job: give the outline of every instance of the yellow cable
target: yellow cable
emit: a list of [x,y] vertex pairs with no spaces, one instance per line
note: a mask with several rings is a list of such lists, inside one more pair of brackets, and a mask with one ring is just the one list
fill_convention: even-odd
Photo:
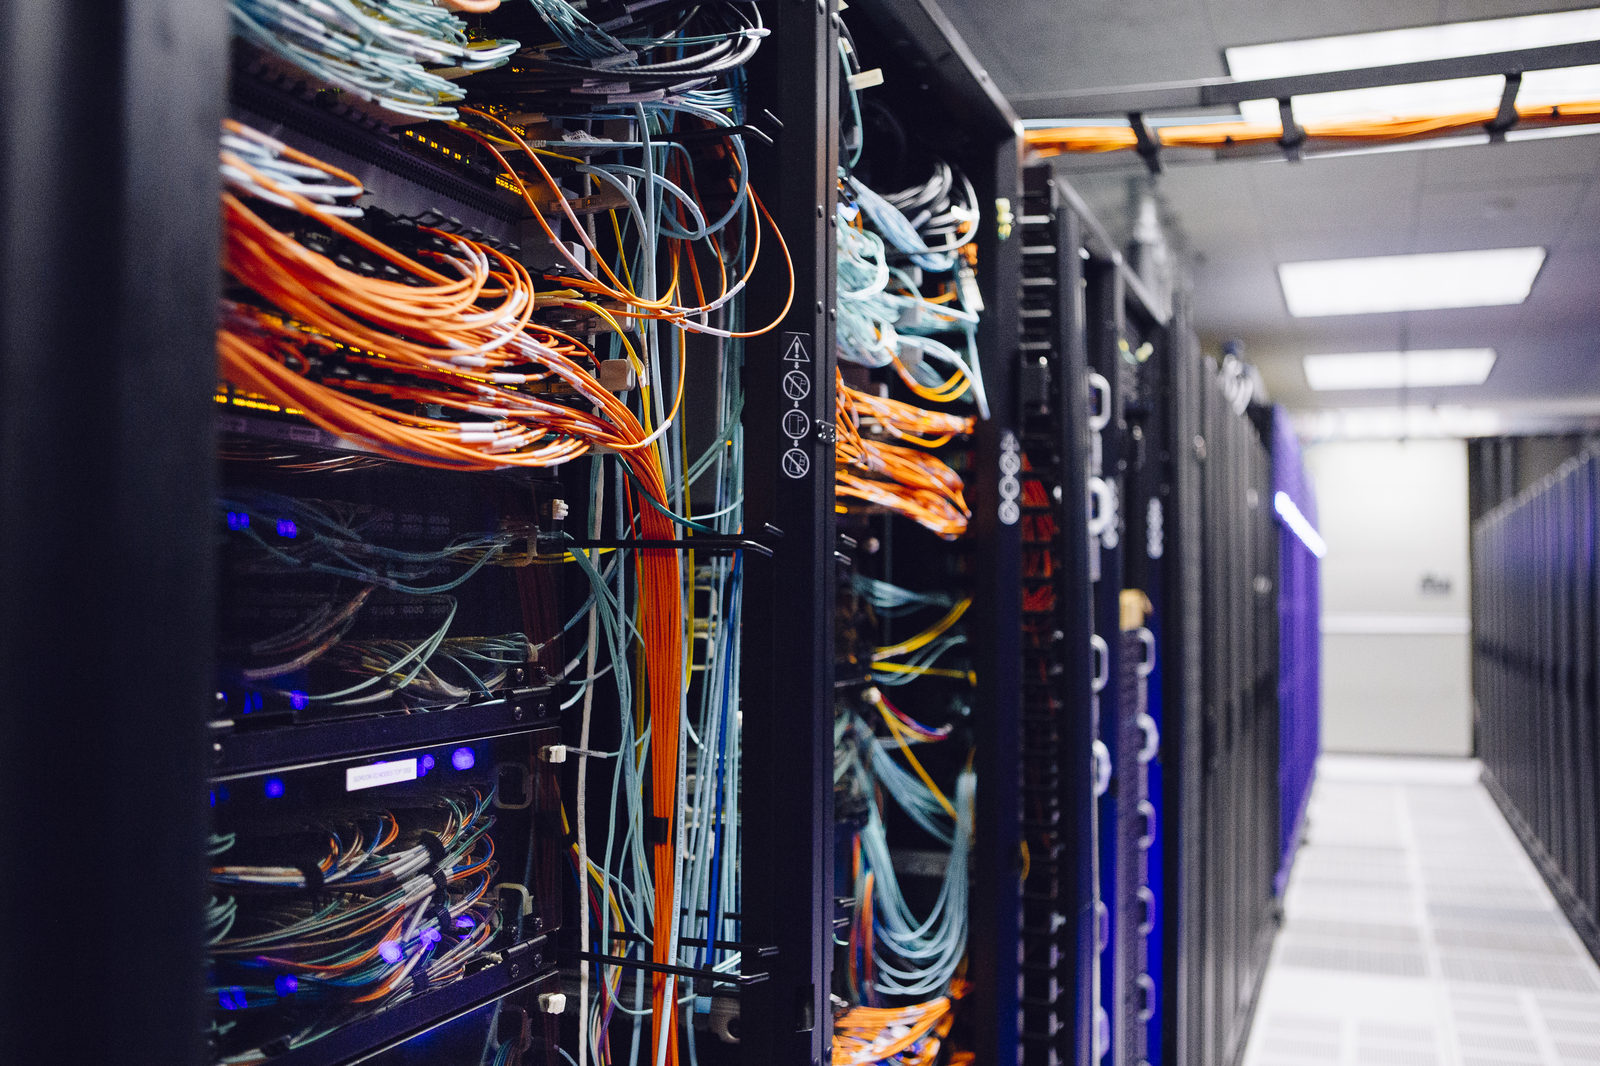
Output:
[[955,604],[945,615],[926,630],[900,643],[876,648],[873,655],[874,661],[895,657],[920,649],[939,637],[960,619],[972,604],[972,599],[968,597]]
[[874,663],[871,669],[875,672],[910,674],[921,676],[937,676],[965,680],[976,686],[976,671],[967,671],[951,668],[942,668],[892,663]]
[[889,728],[891,733],[912,767],[940,804],[953,819],[958,819],[956,810],[912,752],[903,735],[903,729],[888,710],[880,696],[875,699],[868,697],[874,705]]

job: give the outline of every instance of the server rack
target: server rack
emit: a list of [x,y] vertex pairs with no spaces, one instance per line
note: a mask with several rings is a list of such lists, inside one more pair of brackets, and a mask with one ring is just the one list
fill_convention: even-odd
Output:
[[1132,945],[1125,973],[1148,976],[1144,988],[1122,989],[1124,1010],[1146,1024],[1120,1027],[1127,1061],[1234,1064],[1242,1053],[1278,919],[1274,875],[1279,871],[1279,529],[1273,518],[1273,459],[1267,449],[1271,412],[1258,403],[1250,369],[1231,354],[1219,364],[1203,354],[1193,332],[1188,297],[1180,295],[1168,319],[1152,314],[1150,300],[1123,298],[1124,317],[1117,323],[1106,301],[1108,381],[1125,396],[1120,419],[1125,535],[1121,538],[1123,577],[1134,629],[1142,596],[1155,655],[1143,705],[1135,688],[1117,739],[1148,757],[1142,765],[1125,750],[1115,763],[1147,812],[1126,833],[1150,846],[1136,877],[1122,887],[1125,908],[1142,918],[1113,925]]
[[1472,540],[1475,723],[1477,748],[1484,763],[1483,780],[1591,953],[1600,956],[1600,851],[1595,842],[1600,753],[1596,690],[1596,606],[1595,527],[1600,488],[1597,455],[1589,450],[1474,523]]
[[1274,881],[1277,895],[1283,896],[1303,832],[1320,743],[1320,598],[1319,561],[1322,548],[1316,532],[1317,514],[1314,490],[1303,464],[1298,440],[1286,411],[1276,406],[1272,409],[1270,450],[1272,463],[1273,509],[1279,520],[1277,605],[1279,638],[1279,869]]
[[[1011,1061],[1017,1050],[1019,965],[1015,946],[1021,919],[1022,796],[1015,774],[1022,737],[1017,711],[1022,683],[1020,443],[1016,372],[1018,280],[1022,261],[1019,121],[936,4],[921,0],[864,0],[841,11],[862,69],[883,72],[882,85],[865,91],[894,114],[912,141],[944,159],[972,181],[980,210],[976,243],[977,278],[983,310],[976,334],[990,416],[977,422],[965,463],[959,467],[971,515],[967,531],[952,549],[932,547],[910,535],[900,519],[887,518],[869,531],[885,545],[871,560],[858,544],[841,544],[840,567],[866,565],[880,578],[920,582],[941,571],[956,573],[973,600],[966,631],[974,677],[970,714],[976,783],[966,979],[973,989],[960,1003],[956,1037],[983,1062]],[[861,687],[842,676],[838,682],[844,702],[854,700]]]
[[1193,412],[1172,439],[1178,512],[1168,518],[1184,548],[1183,567],[1171,583],[1186,632],[1180,646],[1167,655],[1169,706],[1188,696],[1184,723],[1176,735],[1178,780],[1168,784],[1169,882],[1179,881],[1168,912],[1175,916],[1176,935],[1168,947],[1178,1009],[1168,1032],[1185,1062],[1232,1063],[1241,1056],[1279,917],[1273,883],[1278,867],[1278,749],[1276,580],[1277,532],[1271,517],[1270,460],[1250,407],[1251,391],[1244,365],[1230,358],[1221,367],[1200,355],[1192,338],[1182,341],[1174,379],[1179,411]]
[[[442,715],[419,728],[325,729],[288,737],[207,735],[216,707],[212,649],[218,575],[215,542],[217,220],[217,133],[227,103],[229,36],[226,7],[132,0],[107,8],[6,12],[5,48],[17,81],[2,112],[8,145],[5,282],[5,470],[12,497],[5,522],[8,658],[19,676],[74,675],[102,693],[79,720],[72,761],[96,787],[65,790],[51,820],[131,880],[103,897],[90,942],[77,952],[71,934],[22,972],[7,955],[5,1014],[7,1031],[72,1033],[60,1046],[71,1056],[128,1053],[173,1064],[205,1062],[202,919],[205,900],[208,777],[217,788],[330,754],[403,755],[420,743],[458,743],[486,727],[516,732],[549,720],[549,702],[530,675],[527,697],[476,707],[471,728]],[[804,273],[791,331],[810,334],[827,360],[832,238],[819,204],[829,203],[834,176],[827,135],[838,106],[829,13],[806,6],[783,17],[783,69],[765,102],[793,131],[779,150],[792,165],[768,167],[790,185],[773,198]],[[503,196],[479,191],[374,137],[343,144],[385,192],[412,193],[482,227],[507,222]],[[829,480],[818,475],[809,507],[765,502],[804,580],[823,572],[833,553]],[[290,141],[326,143],[329,115],[259,91],[245,79],[235,84],[235,105],[272,118]],[[409,1012],[410,1021],[320,1046],[319,1061],[365,1055],[482,1000],[479,993]],[[828,914],[817,916],[784,948],[801,965],[821,1007],[785,1001],[784,1019],[827,1013]],[[40,822],[21,815],[51,789],[42,759],[5,783],[10,845],[33,853]],[[801,694],[807,722],[829,675],[784,640],[773,675]],[[44,750],[46,722],[64,720],[44,698],[27,717],[6,715],[8,745]],[[498,967],[520,988],[547,992],[553,950],[509,957]],[[771,458],[779,426],[759,417],[763,395],[746,421],[753,449]],[[820,841],[827,839],[826,789],[808,783],[801,804]],[[35,63],[49,40],[78,39],[70,63]],[[87,671],[69,633],[106,635]],[[813,634],[831,618],[831,586],[798,630]],[[48,249],[95,249],[51,258],[61,269],[12,269]],[[831,376],[819,376],[813,405],[832,422]],[[110,439],[61,432],[76,418],[111,429]],[[813,1063],[827,1054],[825,1024],[807,1049],[792,1058]],[[7,875],[6,898],[20,908],[31,887]],[[82,316],[83,293],[94,293],[101,314]],[[317,448],[334,443],[312,432],[293,439]],[[811,55],[788,44],[806,33],[816,45]],[[83,129],[104,130],[91,157]],[[774,925],[757,900],[747,919]],[[50,546],[42,553],[24,548],[34,536]],[[272,777],[265,795],[294,784]]]

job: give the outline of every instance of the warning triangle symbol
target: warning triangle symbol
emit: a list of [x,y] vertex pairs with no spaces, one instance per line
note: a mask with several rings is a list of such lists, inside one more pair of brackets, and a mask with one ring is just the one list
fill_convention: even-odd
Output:
[[811,361],[806,349],[803,335],[792,333],[790,342],[783,357],[783,361],[798,363]]

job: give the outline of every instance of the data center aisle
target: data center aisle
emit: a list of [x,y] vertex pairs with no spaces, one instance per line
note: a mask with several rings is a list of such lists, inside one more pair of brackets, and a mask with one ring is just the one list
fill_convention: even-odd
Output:
[[1600,1063],[1600,970],[1590,958],[1481,783],[1476,761],[1322,757],[1305,836],[1287,892],[1284,919],[1260,1001],[1243,1066],[1595,1066]]

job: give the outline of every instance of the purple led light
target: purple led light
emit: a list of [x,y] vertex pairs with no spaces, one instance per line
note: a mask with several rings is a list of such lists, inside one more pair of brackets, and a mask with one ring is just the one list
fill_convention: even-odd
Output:
[[299,691],[291,691],[290,698],[291,707],[296,710],[304,709],[308,705],[309,699],[306,693]]
[[434,927],[430,927],[423,930],[419,935],[419,941],[425,947],[438,942],[441,940],[441,934],[438,928]]
[[269,798],[278,798],[284,795],[285,787],[282,778],[272,777],[266,780],[264,784],[264,793]]
[[235,530],[240,530],[248,528],[250,523],[250,517],[248,513],[231,511],[227,513],[227,523],[230,529]]
[[291,974],[285,974],[277,977],[274,982],[275,992],[281,997],[287,997],[297,992],[299,983],[297,977]]
[[455,919],[454,924],[456,928],[471,930],[476,924],[473,918],[469,915],[464,915]]
[[391,964],[398,964],[404,957],[404,952],[402,946],[398,941],[383,941],[379,947],[379,955],[387,962]]
[[457,749],[452,753],[451,760],[452,765],[456,770],[463,771],[468,770],[474,767],[476,760],[475,752],[469,747],[462,747]]
[[236,1010],[245,1009],[248,1005],[244,990],[237,985],[219,990],[218,997],[220,1007],[225,1010]]
[[419,776],[424,776],[435,767],[436,763],[435,758],[431,755],[423,755],[419,761]]
[[296,523],[291,520],[285,519],[279,519],[276,525],[276,532],[281,537],[293,539],[297,537],[298,531]]

